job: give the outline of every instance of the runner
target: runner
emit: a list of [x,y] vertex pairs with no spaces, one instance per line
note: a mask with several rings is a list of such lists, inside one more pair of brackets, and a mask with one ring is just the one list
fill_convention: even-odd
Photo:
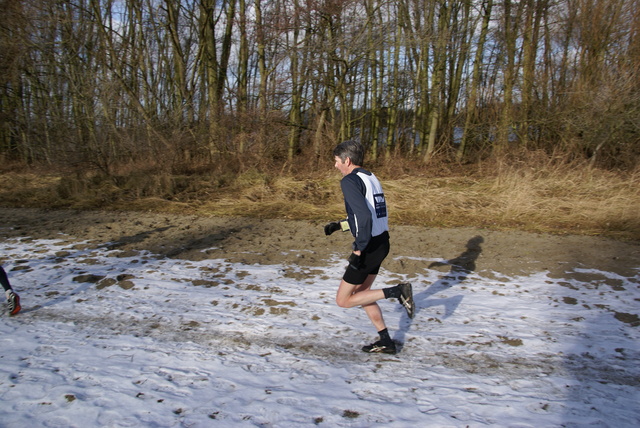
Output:
[[7,299],[8,307],[10,315],[16,315],[21,309],[19,296],[14,292],[11,286],[7,275],[4,269],[0,265],[0,282],[5,291]]
[[396,354],[396,346],[390,336],[377,301],[382,299],[397,298],[407,311],[409,317],[413,318],[415,310],[411,284],[405,283],[393,287],[372,290],[371,287],[379,271],[382,262],[389,253],[390,246],[386,200],[380,183],[374,174],[362,167],[364,156],[364,147],[358,141],[346,141],[337,145],[333,152],[336,167],[343,176],[341,184],[347,215],[347,220],[329,223],[325,227],[325,234],[329,235],[338,230],[350,230],[355,240],[349,262],[337,292],[336,301],[339,307],[347,308],[362,306],[379,334],[379,340],[362,348],[363,352]]

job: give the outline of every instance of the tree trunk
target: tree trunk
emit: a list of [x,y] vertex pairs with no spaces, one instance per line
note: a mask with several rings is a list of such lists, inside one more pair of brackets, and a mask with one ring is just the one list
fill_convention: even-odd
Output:
[[484,47],[488,33],[491,16],[491,12],[493,4],[493,0],[483,0],[483,5],[482,9],[483,13],[480,34],[476,48],[476,52],[474,60],[471,83],[471,89],[466,101],[467,108],[463,133],[456,157],[458,161],[462,161],[466,153],[468,147],[471,134],[471,127],[476,122],[477,114],[478,91],[482,82],[482,77]]

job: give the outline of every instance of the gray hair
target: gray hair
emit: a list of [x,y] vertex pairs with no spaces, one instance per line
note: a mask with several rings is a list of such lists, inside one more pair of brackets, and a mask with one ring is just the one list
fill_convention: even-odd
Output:
[[362,166],[364,161],[364,153],[365,151],[363,145],[359,141],[353,140],[347,140],[337,145],[333,151],[333,156],[337,156],[344,162],[348,158],[350,158],[352,163],[358,166]]

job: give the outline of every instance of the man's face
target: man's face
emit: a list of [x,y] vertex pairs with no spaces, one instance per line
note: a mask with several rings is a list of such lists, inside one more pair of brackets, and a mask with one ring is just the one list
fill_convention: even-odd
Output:
[[341,161],[343,160],[338,156],[335,156],[335,168],[338,169],[343,176],[347,175],[350,171],[350,167],[351,163],[349,158],[345,159],[345,161]]

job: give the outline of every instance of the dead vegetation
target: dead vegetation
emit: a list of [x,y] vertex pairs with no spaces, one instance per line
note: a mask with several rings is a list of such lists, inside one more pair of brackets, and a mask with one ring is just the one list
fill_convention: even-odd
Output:
[[[625,240],[640,240],[640,169],[629,171],[611,171],[530,154],[527,159],[506,159],[468,166],[442,164],[426,166],[393,159],[370,167],[383,181],[393,223],[431,227],[477,227],[506,230],[513,229],[547,233],[600,235]],[[63,174],[14,168],[1,173],[0,204],[7,207],[27,207],[148,211],[213,216],[241,216],[314,220],[323,221],[342,217],[344,210],[339,184],[340,177],[329,161],[314,171],[310,168],[289,172],[250,168],[242,172],[201,171],[186,175],[179,175],[150,171],[110,177],[98,174]]]

